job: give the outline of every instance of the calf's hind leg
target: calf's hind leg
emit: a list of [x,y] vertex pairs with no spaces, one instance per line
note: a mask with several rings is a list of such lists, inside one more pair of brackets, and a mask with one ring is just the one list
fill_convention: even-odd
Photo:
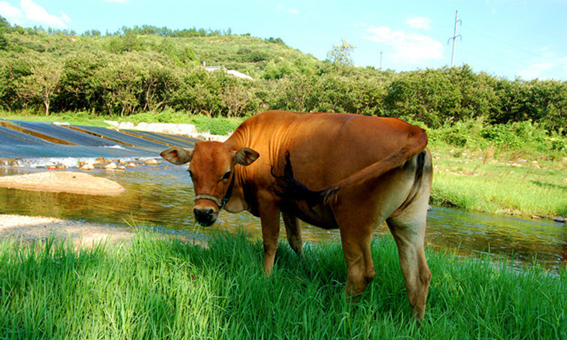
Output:
[[428,290],[431,279],[431,274],[426,259],[424,249],[424,237],[426,224],[427,200],[424,208],[418,200],[398,214],[394,217],[387,219],[387,223],[397,245],[400,264],[402,272],[404,276],[408,298],[411,306],[413,317],[418,320],[422,320],[424,316]]
[[351,297],[355,297],[363,292],[367,286],[375,277],[375,271],[372,259],[371,246],[372,231],[358,238],[349,230],[341,228],[341,239],[343,250],[345,260],[347,264],[347,272],[346,294]]
[[375,228],[373,221],[373,212],[361,206],[350,206],[344,204],[339,206],[335,207],[334,214],[340,230],[342,247],[344,256],[347,266],[347,275],[346,292],[347,296],[354,297],[364,291],[369,283],[375,278],[375,271],[372,259],[371,246],[372,234]]

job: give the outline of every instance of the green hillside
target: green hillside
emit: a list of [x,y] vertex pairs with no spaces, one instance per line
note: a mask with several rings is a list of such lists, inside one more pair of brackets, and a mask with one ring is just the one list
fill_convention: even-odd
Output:
[[174,63],[178,66],[185,67],[197,66],[204,62],[208,65],[217,65],[247,73],[255,78],[262,78],[266,69],[278,65],[288,65],[288,67],[306,65],[313,67],[321,62],[314,58],[288,46],[279,38],[262,39],[245,35],[234,35],[225,32],[197,30],[192,34],[177,34],[173,32],[164,33],[158,31],[153,27],[137,28],[132,29],[124,28],[117,32],[103,36],[98,33],[92,34],[88,32],[80,36],[64,31],[60,31],[49,33],[41,29],[24,29],[20,27],[7,27],[3,36],[7,43],[3,50],[9,53],[8,58],[16,54],[47,55],[57,58],[65,58],[78,53],[91,53],[100,52],[120,55],[135,52],[151,56],[156,53],[169,58],[168,62]]
[[[42,113],[88,112],[95,115],[115,115],[126,116],[142,113],[179,112],[217,117],[244,117],[269,109],[278,109],[309,112],[324,111],[400,117],[435,129],[473,120],[488,125],[526,122],[563,136],[567,131],[567,82],[551,80],[511,80],[474,72],[467,64],[460,67],[419,70],[399,73],[349,65],[349,50],[333,51],[344,54],[330,61],[321,61],[288,46],[279,38],[260,38],[202,29],[172,30],[150,26],[124,28],[112,34],[90,31],[80,35],[67,31],[56,31],[14,26],[0,19],[0,111]],[[242,72],[254,78],[250,80],[237,78],[223,71],[209,72],[201,66],[202,62]],[[486,137],[499,135],[494,128]]]

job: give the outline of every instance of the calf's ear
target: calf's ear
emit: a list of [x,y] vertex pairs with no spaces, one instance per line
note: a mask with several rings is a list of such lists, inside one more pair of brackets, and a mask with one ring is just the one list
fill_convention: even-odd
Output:
[[260,156],[259,153],[252,149],[244,147],[237,152],[235,153],[234,160],[234,164],[239,164],[245,166],[252,164],[256,159]]
[[175,146],[161,152],[160,155],[166,160],[176,165],[182,165],[187,163],[191,161],[192,155],[192,151],[188,150]]

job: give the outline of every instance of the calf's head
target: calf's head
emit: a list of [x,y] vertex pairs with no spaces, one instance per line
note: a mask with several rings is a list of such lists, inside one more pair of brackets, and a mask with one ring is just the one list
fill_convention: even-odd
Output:
[[194,186],[195,196],[194,214],[198,223],[204,226],[209,226],[215,222],[219,212],[229,202],[235,183],[235,165],[247,166],[251,164],[260,156],[257,152],[248,148],[243,148],[235,150],[225,143],[212,142],[197,142],[193,151],[174,146],[162,152],[161,156],[166,160],[177,165],[189,164],[189,172]]

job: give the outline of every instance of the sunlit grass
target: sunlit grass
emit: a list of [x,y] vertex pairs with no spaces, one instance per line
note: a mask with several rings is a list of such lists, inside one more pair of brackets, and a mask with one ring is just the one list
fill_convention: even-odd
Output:
[[77,125],[90,126],[109,127],[111,126],[103,121],[107,120],[112,120],[112,118],[92,115],[91,113],[83,112],[52,113],[48,116],[31,112],[23,111],[16,114],[12,112],[0,111],[0,118],[4,119],[51,123],[55,122],[72,124]]
[[433,277],[425,322],[421,326],[411,321],[403,279],[399,268],[395,244],[390,237],[379,237],[373,247],[377,276],[357,303],[349,304],[344,296],[346,270],[341,248],[338,244],[308,245],[305,260],[299,260],[286,244],[281,244],[272,277],[265,279],[262,270],[262,247],[259,241],[250,241],[244,234],[216,236],[205,247],[163,238],[144,231],[130,243],[115,245],[105,244],[89,249],[74,249],[68,244],[47,243],[17,246],[14,241],[4,240],[0,246],[0,330],[3,338],[83,338],[260,339],[384,339],[388,338],[449,339],[489,338],[555,339],[567,335],[567,273],[549,273],[536,266],[519,272],[485,258],[461,262],[452,256],[428,251],[428,257]]
[[452,153],[446,148],[433,149],[435,157],[434,161],[435,169],[432,196],[432,203],[457,207],[470,211],[486,212],[494,214],[553,217],[567,215],[567,163],[556,161],[547,161],[533,156],[529,159],[517,158],[513,160],[498,160],[493,158],[485,159],[484,154],[458,151]]

